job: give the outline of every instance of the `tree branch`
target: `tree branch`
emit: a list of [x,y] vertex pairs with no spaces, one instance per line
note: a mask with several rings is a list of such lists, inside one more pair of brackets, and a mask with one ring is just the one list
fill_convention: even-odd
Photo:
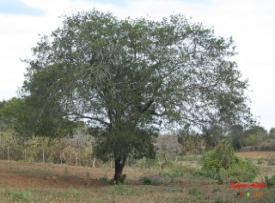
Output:
[[110,123],[107,122],[102,120],[102,119],[96,117],[81,115],[82,114],[73,113],[72,116],[76,116],[76,118],[80,118],[92,120],[97,121],[104,125],[109,126],[110,126]]

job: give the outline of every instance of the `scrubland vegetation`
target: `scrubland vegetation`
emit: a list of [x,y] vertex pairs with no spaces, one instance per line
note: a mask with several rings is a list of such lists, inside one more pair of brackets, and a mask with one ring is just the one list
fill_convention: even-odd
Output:
[[[75,136],[51,141],[46,139],[28,138],[26,143],[33,143],[33,145],[26,145],[15,136],[9,131],[2,134],[2,161],[0,161],[0,197],[5,202],[272,202],[275,194],[275,175],[275,164],[271,164],[275,161],[275,152],[270,151],[254,152],[241,152],[235,153],[229,141],[223,140],[214,148],[196,154],[189,152],[183,154],[179,147],[185,147],[177,143],[172,145],[178,144],[178,149],[174,151],[174,147],[170,148],[172,143],[166,142],[162,143],[163,137],[157,140],[156,146],[158,151],[156,159],[145,158],[137,160],[128,160],[125,169],[126,178],[123,184],[113,185],[112,181],[112,173],[114,166],[112,161],[104,162],[94,158],[92,150],[88,153],[83,153],[88,149],[92,149],[93,143],[91,139],[88,143],[84,130],[78,130]],[[264,189],[243,188],[239,189],[229,189],[230,181],[243,182],[264,182],[269,186]],[[64,157],[60,161],[60,146],[69,149],[68,158]],[[7,155],[8,149],[4,141],[9,136],[11,141],[19,143],[9,143],[9,156]],[[239,192],[251,192],[251,197],[239,196]],[[77,138],[86,142],[77,141],[88,145],[74,145]],[[42,151],[41,146],[46,146]]]

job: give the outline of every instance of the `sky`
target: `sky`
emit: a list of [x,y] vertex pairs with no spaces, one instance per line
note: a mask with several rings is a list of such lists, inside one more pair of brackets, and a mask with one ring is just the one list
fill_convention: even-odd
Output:
[[217,36],[233,37],[238,54],[234,59],[238,63],[243,79],[248,79],[249,85],[247,93],[251,101],[250,106],[253,114],[259,123],[267,129],[275,126],[275,54],[274,50],[275,46],[275,0],[0,0],[0,100],[7,99],[18,95],[18,91],[22,85],[27,65],[21,60],[32,57],[31,48],[35,46],[41,36],[49,33],[61,25],[62,19],[65,15],[70,15],[79,11],[87,11],[94,8],[106,12],[111,12],[115,15],[121,18],[130,17],[134,18],[142,16],[153,19],[160,19],[171,14],[182,14],[196,22],[201,22],[206,26],[214,29]]

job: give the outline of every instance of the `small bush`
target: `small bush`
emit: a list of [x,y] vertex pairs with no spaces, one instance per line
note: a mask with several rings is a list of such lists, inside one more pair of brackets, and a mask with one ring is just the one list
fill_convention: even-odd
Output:
[[106,185],[111,184],[111,182],[108,178],[108,177],[105,176],[103,177],[98,178],[98,181],[102,184]]
[[255,177],[259,174],[259,171],[257,167],[252,164],[252,162],[243,160],[242,159],[238,159],[238,160],[230,166],[226,174],[227,177],[229,177],[229,181],[253,181]]
[[241,159],[236,156],[232,147],[228,142],[223,141],[216,146],[213,150],[209,151],[203,155],[202,160],[202,171],[201,175],[209,177],[217,180],[221,183],[225,181],[252,181],[258,175],[259,171],[257,167],[252,164],[252,162]]
[[265,184],[269,187],[274,187],[275,185],[275,175],[274,175],[270,178],[269,179],[266,175],[265,178]]
[[164,184],[170,182],[168,181],[164,178],[160,176],[151,176],[149,177],[141,177],[140,180],[144,185],[159,185]]

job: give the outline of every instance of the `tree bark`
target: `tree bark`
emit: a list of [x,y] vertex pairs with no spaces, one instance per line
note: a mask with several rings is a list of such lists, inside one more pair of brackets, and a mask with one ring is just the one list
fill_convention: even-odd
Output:
[[123,169],[125,165],[126,158],[119,158],[115,159],[115,174],[113,180],[115,184],[117,184],[124,181],[123,178],[124,180],[123,174],[122,176]]
[[27,160],[27,154],[26,156],[27,152],[26,154],[26,149],[24,149],[24,158],[26,162]]
[[10,147],[8,145],[7,150],[7,159],[10,160]]
[[43,163],[45,163],[45,155],[44,148],[42,148],[42,151]]
[[92,167],[95,168],[96,166],[96,158],[95,157],[93,158]]
[[59,156],[60,160],[60,164],[63,164],[62,157],[62,152],[60,152]]

